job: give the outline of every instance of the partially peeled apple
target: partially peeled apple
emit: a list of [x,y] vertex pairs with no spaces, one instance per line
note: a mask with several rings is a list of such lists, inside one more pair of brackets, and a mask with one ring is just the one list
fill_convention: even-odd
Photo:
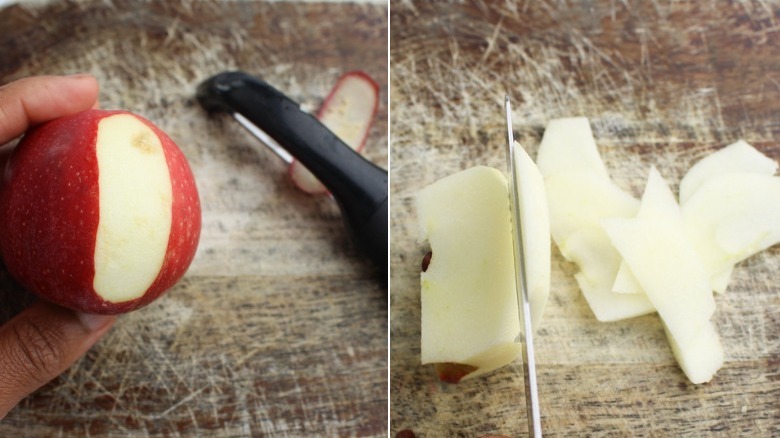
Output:
[[160,296],[183,276],[195,255],[201,229],[201,210],[194,177],[183,153],[167,135],[143,117],[124,111],[90,110],[48,122],[29,131],[14,151],[8,162],[0,195],[0,253],[10,274],[29,290],[62,306],[90,313],[115,314],[127,312],[144,306]]

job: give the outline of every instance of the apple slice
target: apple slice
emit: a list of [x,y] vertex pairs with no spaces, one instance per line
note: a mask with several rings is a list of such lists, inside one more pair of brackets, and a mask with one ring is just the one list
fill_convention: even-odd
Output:
[[771,176],[778,170],[778,163],[760,152],[743,140],[740,140],[704,157],[691,167],[680,182],[679,196],[681,205],[686,203],[689,198],[700,188],[702,184],[711,178],[730,173],[753,173]]
[[508,186],[505,176],[496,169],[478,166],[448,176],[417,192],[416,205],[420,240],[429,242],[432,254],[427,269],[421,273],[421,307],[422,317],[421,360],[423,364],[450,364],[438,366],[442,380],[452,382],[486,373],[513,361],[521,349],[515,340],[520,330],[515,282]]
[[714,290],[725,290],[731,270],[735,264],[763,250],[780,242],[780,177],[771,176],[754,173],[732,173],[709,178],[690,198],[681,208],[686,227],[686,231],[702,259]]
[[571,261],[577,264],[581,271],[574,275],[578,284],[593,313],[599,321],[606,322],[621,320],[655,312],[655,308],[644,294],[617,294],[612,291],[612,286],[619,266],[622,259],[603,230],[595,227],[589,227],[581,230],[570,237],[567,241],[567,251]]
[[639,208],[639,201],[618,187],[607,178],[588,170],[551,175],[545,179],[545,183],[550,211],[551,233],[563,256],[568,260],[576,263],[581,271],[575,277],[595,317],[601,321],[613,321],[655,312],[652,303],[644,296],[633,297],[611,292],[614,281],[622,259],[601,228],[601,219],[616,217],[630,218],[635,216]]
[[618,187],[610,180],[590,171],[577,171],[552,175],[545,178],[545,187],[550,210],[551,235],[567,259],[567,239],[573,234],[585,228],[600,228],[600,220],[609,217],[634,217],[639,207],[639,201]]
[[612,287],[613,292],[625,294],[640,294],[644,293],[635,276],[624,262],[621,262]]
[[584,117],[554,119],[548,122],[537,155],[537,165],[542,175],[546,178],[556,174],[589,171],[605,179],[609,179],[608,173],[597,148],[588,119]]
[[668,327],[664,323],[664,329],[674,356],[680,367],[691,382],[697,384],[709,382],[724,363],[724,353],[717,330],[711,321],[707,321],[699,333],[684,346],[680,345],[671,333]]
[[683,348],[697,336],[714,312],[715,304],[706,272],[698,253],[687,238],[682,215],[671,191],[656,169],[652,167],[643,196],[639,214],[635,219],[615,218],[602,220],[604,228],[612,243],[616,247],[668,328],[675,341]]
[[525,269],[529,300],[531,307],[532,328],[538,329],[550,292],[551,248],[549,212],[544,180],[536,165],[520,144],[515,143],[515,170],[519,204],[520,222],[522,227]]
[[[329,129],[346,144],[358,152],[362,151],[378,108],[379,98],[379,87],[365,72],[353,71],[342,75],[325,100],[317,115],[318,119]],[[328,192],[325,186],[302,164],[294,160],[289,167],[289,175],[294,184],[303,191],[310,194],[323,194]]]

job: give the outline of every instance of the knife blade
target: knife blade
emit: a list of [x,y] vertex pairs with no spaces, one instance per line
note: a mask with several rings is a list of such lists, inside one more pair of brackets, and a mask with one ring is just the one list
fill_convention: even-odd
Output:
[[513,225],[513,245],[515,260],[515,272],[517,299],[520,316],[521,338],[523,346],[522,355],[525,387],[526,411],[528,419],[529,436],[537,438],[542,437],[541,420],[533,339],[533,333],[531,317],[531,310],[528,292],[526,272],[523,235],[521,222],[518,177],[516,171],[516,154],[512,123],[510,98],[506,94],[505,102],[507,137],[507,164],[510,177],[509,190],[511,214]]

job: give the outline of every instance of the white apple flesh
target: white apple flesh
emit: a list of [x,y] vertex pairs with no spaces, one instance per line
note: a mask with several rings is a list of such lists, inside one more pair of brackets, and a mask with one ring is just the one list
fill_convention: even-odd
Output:
[[583,117],[556,119],[549,121],[545,130],[541,144],[538,151],[536,163],[542,175],[546,178],[556,174],[589,171],[603,178],[608,180],[609,176],[605,165],[600,155],[596,145],[588,119]]
[[599,174],[586,170],[552,175],[545,179],[550,213],[551,233],[564,257],[578,265],[580,271],[575,277],[590,307],[597,319],[604,322],[624,319],[655,312],[652,303],[644,296],[628,296],[611,292],[622,259],[601,227],[601,219],[618,217],[627,218],[634,217],[639,208],[639,201],[618,187],[613,182]]
[[148,121],[137,115],[122,111],[91,110],[46,123],[30,131],[15,149],[8,164],[0,198],[0,251],[10,273],[28,289],[58,304],[85,312],[106,314],[121,313],[136,309],[159,297],[183,275],[194,256],[200,232],[200,207],[194,179],[185,157],[169,137]]
[[[547,303],[550,291],[551,247],[549,212],[544,180],[535,163],[520,144],[515,143],[515,170],[519,205],[520,223],[522,228],[525,270],[529,301],[531,308],[532,326],[535,330],[539,327],[543,313]],[[521,321],[523,315],[520,311]]]
[[714,313],[715,305],[707,275],[698,253],[688,239],[680,210],[669,187],[654,167],[650,173],[638,216],[632,219],[616,218],[603,220],[603,226],[612,243],[616,247],[668,328],[671,335],[683,350],[695,338]]
[[728,283],[729,275],[735,264],[763,250],[780,242],[780,177],[754,173],[730,173],[708,179],[688,200],[681,208],[686,227],[686,231],[703,261],[713,289],[722,292]]
[[697,384],[709,382],[724,363],[724,351],[717,330],[712,322],[708,321],[696,336],[684,346],[679,344],[664,323],[664,327],[666,335],[674,356],[680,367],[691,382]]
[[775,174],[778,168],[777,162],[763,154],[742,139],[704,157],[690,168],[680,182],[679,196],[681,205],[685,204],[690,197],[709,179],[729,173],[752,173],[771,176]]
[[505,176],[494,168],[478,166],[448,176],[417,192],[416,201],[420,241],[428,241],[433,254],[426,270],[421,273],[421,302],[422,320],[421,359],[423,364],[437,364],[440,379],[451,382],[480,375],[512,362],[520,351],[520,344],[514,342],[520,330],[515,282],[508,186]]

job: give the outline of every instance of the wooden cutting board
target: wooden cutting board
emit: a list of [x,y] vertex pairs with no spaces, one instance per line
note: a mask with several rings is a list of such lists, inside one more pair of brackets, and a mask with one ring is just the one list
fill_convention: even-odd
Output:
[[[335,204],[329,198],[308,196],[295,189],[286,177],[286,166],[269,151],[254,151],[257,141],[227,117],[208,117],[194,100],[195,87],[209,76],[227,70],[242,70],[262,77],[310,110],[316,110],[341,73],[360,68],[380,83],[380,107],[365,151],[369,159],[387,168],[387,6],[378,3],[346,4],[163,1],[149,2],[60,2],[37,6],[12,6],[0,11],[0,84],[28,75],[87,72],[97,75],[101,86],[100,105],[105,108],[124,108],[147,116],[174,138],[190,161],[197,180],[203,208],[203,231],[197,256],[185,278],[163,298],[144,309],[121,317],[113,330],[74,367],[24,401],[0,425],[0,436],[385,436],[387,432],[387,285],[350,242]],[[3,273],[0,288],[0,325],[33,300]]]
[[[591,2],[391,2],[391,90],[391,436],[407,428],[420,436],[477,436],[494,433],[518,437],[528,434],[520,362],[460,385],[439,384],[430,366],[420,366],[420,262],[427,249],[418,243],[413,199],[416,191],[442,177],[480,163],[505,170],[503,100],[505,92],[513,98],[515,136],[534,157],[547,121],[558,116],[588,116],[613,180],[639,197],[651,165],[655,165],[675,189],[684,172],[703,155],[741,138],[780,161],[780,8],[773,2],[623,2],[604,0]],[[536,342],[543,427],[548,436],[780,436],[780,248],[775,247],[738,265],[728,292],[718,297],[715,320],[726,352],[724,366],[709,384],[692,386],[675,363],[657,315],[611,323],[597,322],[572,278],[577,269],[552,248],[552,293]]]

